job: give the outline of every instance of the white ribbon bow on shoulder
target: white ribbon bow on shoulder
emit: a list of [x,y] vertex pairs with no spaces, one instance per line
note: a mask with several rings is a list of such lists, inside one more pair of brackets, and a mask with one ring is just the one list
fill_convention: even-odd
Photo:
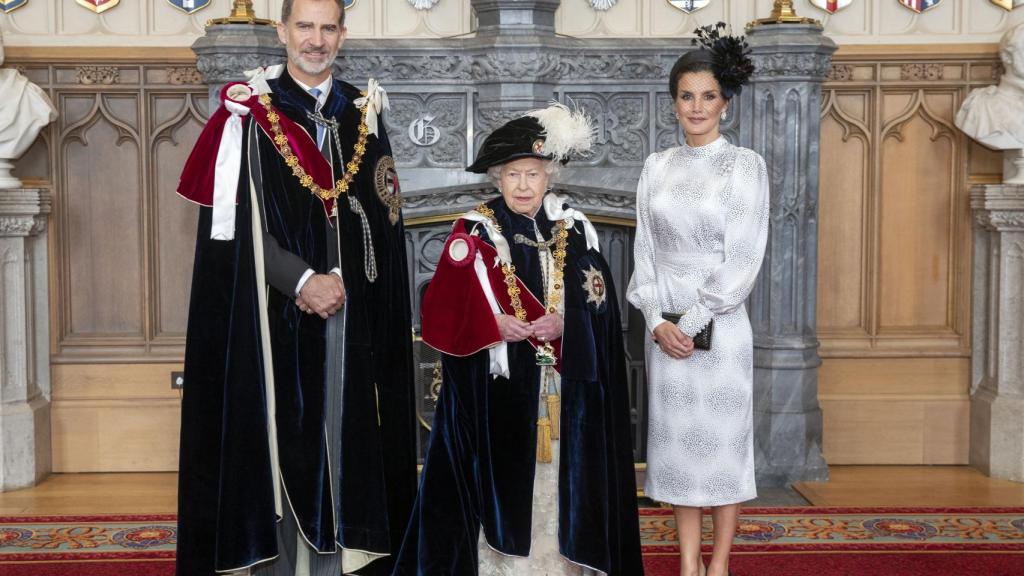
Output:
[[223,103],[224,108],[231,114],[225,123],[219,144],[215,164],[211,231],[210,239],[228,241],[234,239],[235,225],[235,209],[238,181],[241,166],[243,134],[243,118],[250,113],[250,109],[242,103],[250,98],[253,89],[241,84],[237,84],[229,89]]
[[256,95],[268,94],[272,92],[267,81],[273,79],[280,77],[285,67],[282,63],[266,67],[260,67],[242,72],[248,78],[247,82],[254,91]]
[[560,196],[554,193],[547,193],[543,199],[543,206],[548,217],[553,222],[566,219],[582,223],[584,230],[588,250],[593,249],[599,252],[600,250],[599,237],[595,228],[586,215],[578,210],[568,207],[564,207],[568,201],[567,196]]
[[378,116],[385,110],[389,109],[389,100],[386,92],[375,79],[370,78],[367,85],[366,96],[356,99],[354,103],[358,107],[367,106],[366,119],[366,123],[369,133],[379,137],[378,128]]

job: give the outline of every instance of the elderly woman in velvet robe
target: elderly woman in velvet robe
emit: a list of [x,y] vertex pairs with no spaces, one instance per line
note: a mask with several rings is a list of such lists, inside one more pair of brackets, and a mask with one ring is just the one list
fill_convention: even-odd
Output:
[[443,381],[418,495],[394,575],[581,575],[585,574],[642,575],[626,371],[617,298],[607,263],[600,253],[597,233],[587,217],[548,189],[551,174],[572,155],[590,148],[591,126],[583,115],[556,104],[508,122],[488,136],[470,172],[489,174],[501,195],[465,214],[454,224],[423,302],[423,340],[442,353]]

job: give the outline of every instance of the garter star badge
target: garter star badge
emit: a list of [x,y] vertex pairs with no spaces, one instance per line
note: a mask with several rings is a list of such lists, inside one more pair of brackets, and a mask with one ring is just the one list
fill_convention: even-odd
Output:
[[811,4],[820,9],[832,14],[850,5],[853,0],[811,0]]
[[605,301],[607,292],[604,278],[602,272],[598,270],[592,265],[588,269],[583,271],[585,278],[583,285],[584,289],[588,294],[587,303],[594,303],[596,307],[600,307]]
[[401,215],[402,201],[400,185],[392,156],[381,156],[375,168],[375,188],[379,200],[388,210],[388,218],[392,225],[396,225]]

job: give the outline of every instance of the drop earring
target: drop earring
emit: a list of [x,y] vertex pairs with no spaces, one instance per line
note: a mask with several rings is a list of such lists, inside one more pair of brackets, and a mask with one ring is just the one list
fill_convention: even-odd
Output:
[[680,120],[680,117],[678,112],[675,112],[674,115],[677,120]]
[[720,116],[720,118],[723,122],[724,121],[727,119],[727,110],[723,110]]

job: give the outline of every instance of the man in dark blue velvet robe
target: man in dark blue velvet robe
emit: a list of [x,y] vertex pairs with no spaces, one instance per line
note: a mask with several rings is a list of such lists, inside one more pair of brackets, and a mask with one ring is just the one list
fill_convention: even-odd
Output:
[[[404,237],[396,173],[382,119],[383,95],[372,83],[367,95],[331,75],[331,66],[345,33],[343,3],[335,0],[287,0],[278,32],[288,51],[288,66],[264,69],[247,85],[228,86],[225,105],[231,116],[209,124],[200,142],[215,142],[189,159],[179,192],[201,204],[186,348],[179,483],[178,576],[209,576],[221,572],[268,574],[387,574],[391,569],[415,493],[415,450],[410,311]],[[214,174],[213,199],[185,184],[204,181],[195,174]],[[234,162],[238,170],[224,208],[224,170]]]
[[[551,165],[567,158],[567,150],[586,150],[586,143],[566,143],[562,129],[590,136],[588,123],[559,106],[536,114],[515,119],[488,136],[470,172],[491,172],[502,195],[456,221],[423,301],[423,340],[442,352],[443,379],[418,495],[394,576],[509,574],[581,575],[585,574],[642,575],[634,467],[631,447],[628,388],[618,302],[607,263],[599,252],[598,236],[588,219],[545,188]],[[560,142],[550,153],[545,143]]]

